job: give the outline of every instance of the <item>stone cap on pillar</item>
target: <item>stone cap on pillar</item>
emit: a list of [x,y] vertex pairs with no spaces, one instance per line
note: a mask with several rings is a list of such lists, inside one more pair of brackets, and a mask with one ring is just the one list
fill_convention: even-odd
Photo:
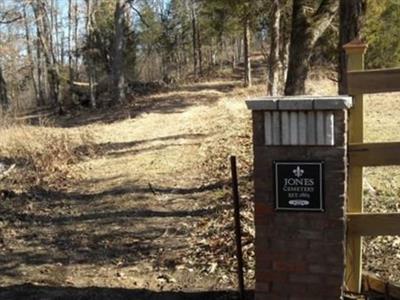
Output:
[[335,113],[341,111],[345,111],[352,107],[352,97],[346,96],[333,96],[329,97],[317,96],[290,96],[288,97],[263,97],[246,101],[247,107],[257,114],[263,116],[257,119],[259,131],[255,132],[259,140],[263,140],[263,145],[282,146],[312,145],[325,146],[333,146],[339,142],[341,144],[341,137],[335,133]]
[[272,97],[261,97],[245,101],[249,110],[255,110],[272,111],[293,110],[338,110],[347,109],[351,108],[353,102],[352,97],[348,96],[286,96],[276,97],[270,96]]

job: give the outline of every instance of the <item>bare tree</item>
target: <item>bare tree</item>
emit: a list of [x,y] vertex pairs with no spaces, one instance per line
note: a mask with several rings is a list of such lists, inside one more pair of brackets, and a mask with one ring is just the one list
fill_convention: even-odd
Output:
[[73,20],[73,7],[72,0],[68,0],[68,42],[67,46],[68,50],[68,64],[69,84],[69,97],[73,98],[73,91],[72,89],[74,78],[73,57],[72,56],[72,42],[73,38],[72,34]]
[[316,42],[322,35],[331,23],[337,11],[339,4],[338,0],[323,0],[317,8],[315,8],[315,2],[307,0],[298,0],[293,1],[292,22],[292,27],[290,47],[288,75],[285,88],[285,95],[297,95],[305,93],[305,83],[309,71],[310,63],[310,59]]
[[8,110],[10,103],[7,90],[7,85],[4,78],[2,68],[0,65],[0,105],[3,111],[4,111]]
[[30,73],[35,94],[36,102],[37,106],[41,106],[43,103],[43,99],[40,94],[38,86],[37,69],[38,68],[35,62],[34,55],[33,55],[31,38],[30,33],[27,16],[26,10],[26,6],[24,4],[23,9],[24,24],[25,30],[25,35],[27,52],[28,56]]
[[197,37],[196,35],[197,45],[197,53],[199,65],[199,72],[200,78],[203,74],[203,62],[202,49],[201,32],[200,34],[199,22],[196,22],[197,30],[196,28]]
[[96,101],[94,88],[95,78],[95,66],[93,62],[91,53],[94,49],[93,48],[93,36],[92,38],[93,32],[93,0],[86,0],[87,9],[86,24],[87,43],[88,47],[88,53],[86,61],[86,67],[89,81],[90,101],[92,108],[96,108]]
[[290,1],[285,0],[281,0],[282,9],[281,13],[280,24],[279,52],[280,68],[279,81],[281,84],[280,90],[281,88],[283,93],[284,86],[287,78],[288,65],[290,40],[291,22],[291,16]]
[[248,87],[252,85],[251,70],[250,46],[250,23],[249,16],[250,15],[246,14],[243,21],[243,34],[244,54],[244,84],[247,88]]
[[274,96],[278,94],[279,72],[280,68],[279,64],[280,62],[279,58],[280,34],[281,5],[280,0],[273,0],[272,5],[271,13],[270,38],[270,48],[268,70],[268,76],[267,93]]
[[197,20],[196,9],[194,0],[192,0],[191,3],[191,16],[192,34],[192,38],[193,58],[193,68],[195,77],[198,77],[199,73],[198,67],[199,65],[199,59],[198,54],[199,54],[197,49],[198,47],[198,41],[197,36],[198,38],[197,27]]
[[52,51],[51,36],[51,28],[47,13],[47,5],[46,1],[42,0],[32,1],[31,5],[35,15],[38,38],[41,48],[42,48],[45,61],[49,78],[50,93],[54,103],[58,106],[59,113],[63,113],[62,104],[62,99],[60,77],[59,70],[54,51]]
[[114,20],[115,32],[113,49],[112,62],[112,68],[111,72],[113,87],[112,89],[114,93],[115,101],[122,103],[125,101],[125,79],[123,70],[123,66],[124,52],[126,43],[125,28],[126,27],[125,18],[126,10],[128,6],[126,0],[116,0],[114,15]]
[[79,22],[79,18],[78,1],[76,0],[73,6],[73,11],[74,11],[73,15],[74,19],[74,41],[75,51],[74,70],[74,75],[75,77],[79,76],[78,69],[78,64],[79,58],[77,53],[78,47],[78,32]]

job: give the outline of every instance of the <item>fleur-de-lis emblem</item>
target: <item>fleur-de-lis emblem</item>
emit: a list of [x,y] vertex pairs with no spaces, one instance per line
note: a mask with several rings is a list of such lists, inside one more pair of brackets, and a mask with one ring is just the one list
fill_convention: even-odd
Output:
[[293,170],[293,172],[296,177],[300,177],[304,174],[304,170],[299,167],[301,166],[297,166],[297,168]]

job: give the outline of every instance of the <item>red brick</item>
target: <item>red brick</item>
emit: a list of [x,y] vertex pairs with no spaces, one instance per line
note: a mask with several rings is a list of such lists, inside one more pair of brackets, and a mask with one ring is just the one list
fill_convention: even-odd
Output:
[[271,282],[260,282],[260,281],[256,283],[256,290],[262,292],[270,292],[271,290]]
[[286,297],[283,297],[283,296],[279,294],[265,293],[256,293],[255,298],[255,300],[287,300],[290,298]]
[[[256,300],[328,300],[339,299],[344,271],[344,243],[345,232],[344,211],[346,192],[346,178],[347,150],[345,145],[347,125],[343,122],[347,119],[345,111],[335,111],[335,147],[313,147],[301,146],[281,147],[277,146],[267,147],[263,146],[263,112],[256,113],[254,127],[255,136],[254,159],[255,163],[254,172],[255,193],[256,255]],[[307,160],[325,160],[325,213],[296,212],[278,212],[274,210],[273,160],[293,160],[297,158]]]
[[289,277],[289,281],[295,283],[314,284],[320,284],[321,282],[321,277],[317,275],[307,274],[290,274]]
[[282,272],[299,273],[303,272],[306,270],[306,266],[305,262],[299,261],[274,261],[272,264],[272,266],[273,270]]
[[274,208],[272,204],[268,204],[264,202],[259,201],[255,203],[255,214],[256,218],[261,217],[266,217],[274,212]]
[[288,275],[287,273],[272,271],[264,271],[260,270],[259,272],[256,268],[256,282],[283,282],[287,283],[288,281]]
[[271,288],[272,292],[279,293],[283,295],[303,295],[307,294],[307,285],[303,284],[287,283],[273,283]]

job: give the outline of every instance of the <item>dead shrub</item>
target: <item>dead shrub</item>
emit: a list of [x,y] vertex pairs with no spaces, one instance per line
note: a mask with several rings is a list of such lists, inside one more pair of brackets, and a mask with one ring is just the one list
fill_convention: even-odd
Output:
[[0,156],[9,160],[14,161],[17,165],[17,170],[12,179],[15,183],[21,186],[39,186],[51,188],[63,188],[80,179],[80,175],[79,168],[76,167],[77,163],[86,157],[94,154],[94,144],[88,130],[78,134],[66,133],[60,133],[57,129],[51,128],[36,127],[21,125],[14,125],[0,128]]

